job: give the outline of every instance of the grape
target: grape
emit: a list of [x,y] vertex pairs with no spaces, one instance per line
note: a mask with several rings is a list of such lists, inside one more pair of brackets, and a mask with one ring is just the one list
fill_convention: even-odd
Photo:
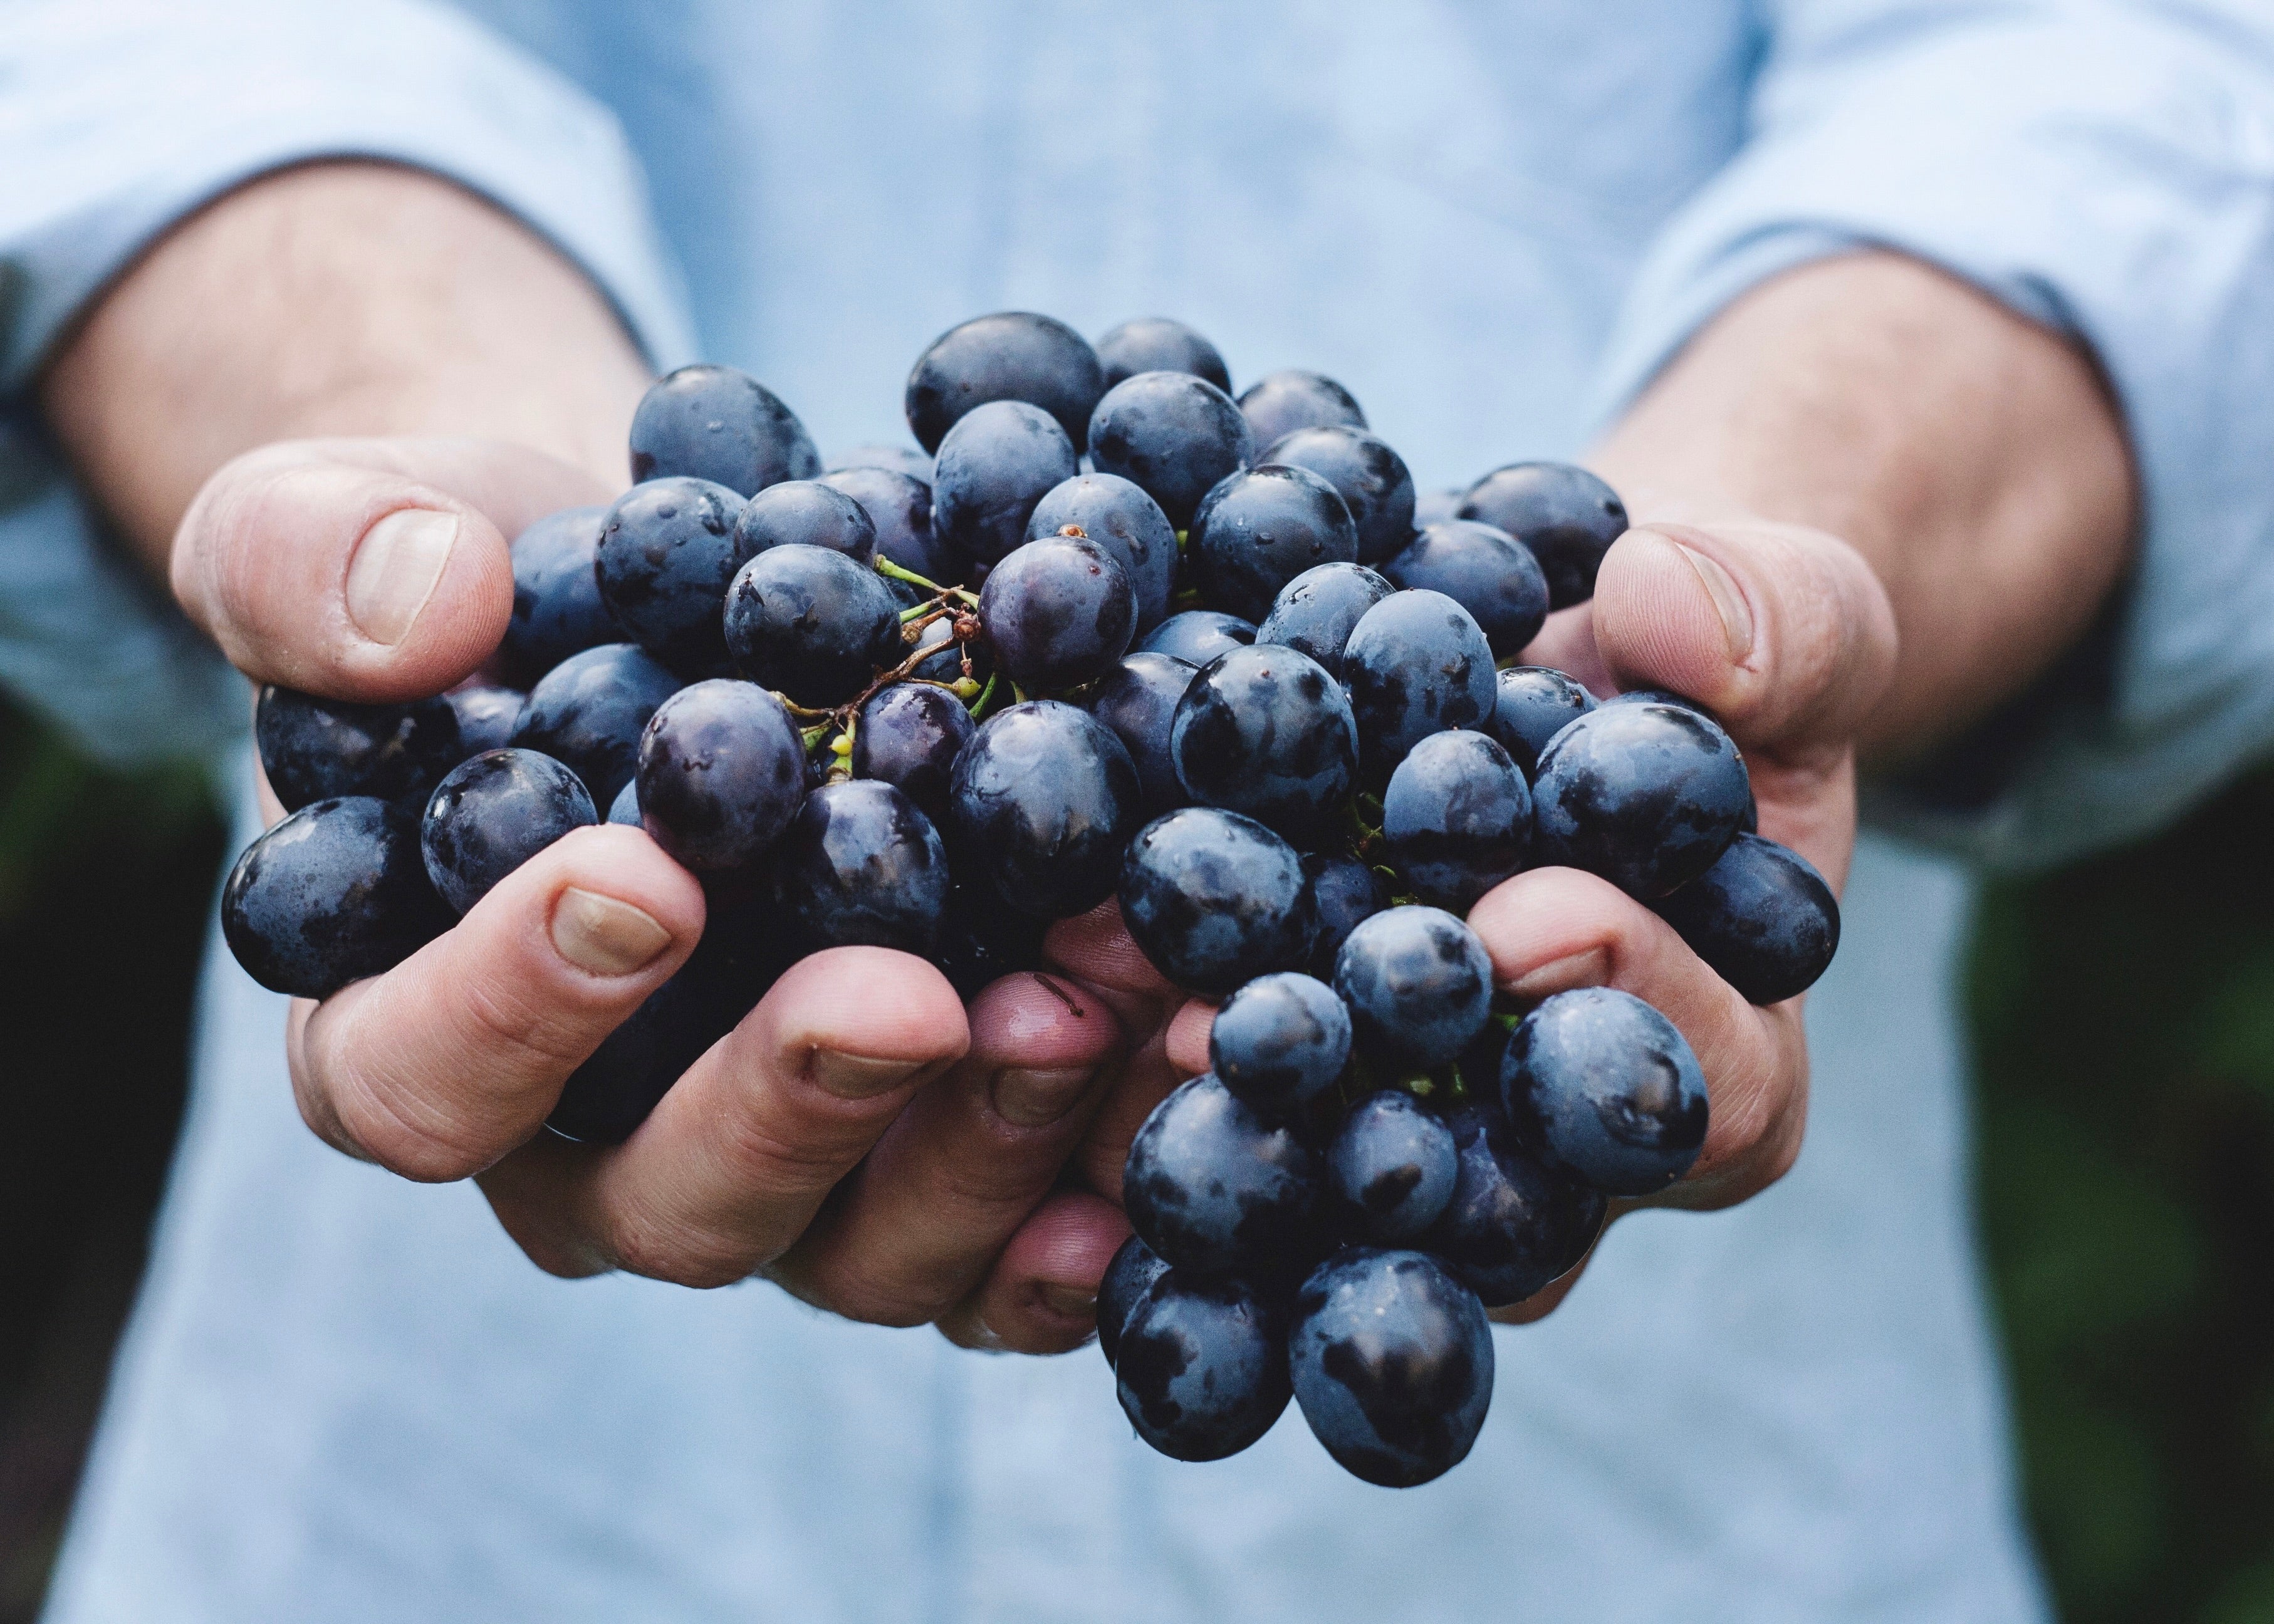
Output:
[[1168,1272],[1169,1266],[1133,1233],[1118,1247],[1100,1282],[1096,1302],[1097,1342],[1110,1367],[1114,1365],[1120,1337],[1138,1301],[1154,1282]]
[[1216,1015],[1209,1034],[1211,1068],[1227,1088],[1266,1120],[1288,1119],[1336,1083],[1348,1059],[1352,1042],[1349,1014],[1330,988],[1306,974],[1283,972],[1255,978],[1234,991]]
[[946,690],[911,681],[882,688],[864,703],[855,720],[850,763],[855,778],[892,783],[935,821],[945,816],[953,762],[976,730],[968,710]]
[[1412,1487],[1437,1478],[1467,1456],[1483,1425],[1492,1396],[1495,1362],[1489,1323],[1479,1298],[1433,1258],[1419,1252],[1359,1249],[1341,1254],[1320,1267],[1299,1292],[1287,1350],[1292,1384],[1305,1418],[1329,1453],[1354,1476],[1383,1487]]
[[773,879],[785,916],[801,946],[809,951],[845,945],[882,946],[927,954],[937,941],[947,905],[950,876],[945,850],[933,824],[907,796],[890,783],[859,779],[824,786],[809,795],[772,853]]
[[1084,701],[1087,709],[1120,739],[1136,767],[1146,816],[1155,816],[1185,804],[1187,798],[1178,778],[1169,744],[1177,705],[1194,675],[1193,666],[1166,654],[1141,651],[1128,655],[1090,689]]
[[1195,583],[1208,601],[1248,619],[1260,619],[1269,612],[1277,593],[1298,575],[1321,564],[1355,560],[1358,541],[1348,508],[1329,482],[1305,470],[1268,464],[1234,473],[1209,491],[1192,518],[1186,559]]
[[1387,1089],[1367,1097],[1352,1109],[1329,1147],[1326,1157],[1327,1186],[1355,1235],[1369,1244],[1384,1244],[1410,1241],[1431,1225],[1449,1205],[1457,1182],[1458,1157],[1454,1137],[1443,1120],[1424,1109],[1410,1094]]
[[956,424],[940,447],[934,480],[932,520],[936,539],[954,557],[990,566],[1022,543],[1032,511],[1045,494],[1079,471],[1074,446],[1051,416],[1033,405],[998,401],[975,409]]
[[1537,635],[1549,608],[1547,583],[1532,554],[1503,531],[1480,523],[1457,520],[1429,527],[1412,538],[1409,545],[1382,565],[1383,574],[1397,587],[1442,591],[1466,608],[1484,632],[1495,656],[1515,656]]
[[565,509],[540,518],[523,530],[511,544],[514,605],[498,654],[502,666],[518,680],[531,680],[573,654],[624,636],[602,599],[595,574],[595,558],[609,508],[596,505]]
[[1355,526],[1359,560],[1370,564],[1390,557],[1405,547],[1414,536],[1414,483],[1403,458],[1383,440],[1364,430],[1338,425],[1298,430],[1270,445],[1259,461],[1305,469],[1327,481],[1344,500]]
[[1509,533],[1535,554],[1546,576],[1551,609],[1562,609],[1592,598],[1601,557],[1630,524],[1626,508],[1612,488],[1587,470],[1564,464],[1535,462],[1510,464],[1483,477],[1467,490],[1456,516],[1486,523]]
[[486,750],[506,748],[527,695],[516,689],[484,685],[461,687],[444,695],[455,716],[458,732],[458,753],[462,760]]
[[821,480],[793,480],[772,485],[745,502],[733,527],[740,563],[773,546],[790,544],[816,545],[840,553],[866,567],[877,553],[878,529],[866,508],[851,494]]
[[262,768],[273,792],[287,811],[295,811],[320,799],[365,797],[410,802],[413,812],[447,771],[463,756],[456,715],[446,698],[426,698],[397,704],[358,705],[270,685],[262,688],[256,705],[255,733]]
[[988,718],[958,757],[951,778],[949,827],[960,867],[987,883],[1004,904],[1035,918],[1061,918],[1086,912],[1112,892],[1123,851],[1141,815],[1136,771],[1122,743],[1102,723],[1071,705],[1046,699],[1014,705]]
[[536,750],[568,765],[583,780],[596,806],[611,803],[635,771],[641,733],[657,708],[681,687],[677,678],[635,644],[612,643],[582,652],[561,663],[535,684],[512,733],[511,745]]
[[675,861],[700,874],[743,868],[771,846],[795,816],[805,793],[805,761],[800,733],[778,697],[752,683],[720,678],[699,682],[672,695],[654,713],[638,743],[636,791],[644,828]]
[[1580,1262],[1601,1229],[1607,1208],[1603,1195],[1543,1165],[1515,1143],[1504,1121],[1473,1106],[1454,1113],[1448,1120],[1460,1159],[1453,1194],[1444,1211],[1418,1243],[1437,1257],[1491,1309],[1512,1305],[1537,1293]]
[[1749,832],[1740,832],[1706,873],[1651,905],[1707,966],[1755,1005],[1778,1003],[1807,990],[1829,966],[1840,939],[1840,912],[1831,890],[1813,866],[1794,851]]
[[742,500],[722,485],[673,477],[636,485],[612,507],[605,522],[594,563],[599,594],[623,632],[665,665],[690,678],[714,674],[726,661],[719,614],[727,588],[747,555],[736,530]]
[[1225,363],[1215,346],[1192,328],[1167,318],[1137,318],[1114,327],[1096,342],[1096,350],[1102,365],[1104,386],[1108,390],[1138,373],[1157,371],[1178,372],[1198,376],[1229,394],[1231,379]]
[[1188,1280],[1173,1269],[1152,1283],[1133,1306],[1118,1344],[1117,1395],[1137,1434],[1151,1447],[1175,1459],[1193,1462],[1221,1460],[1245,1449],[1266,1433],[1285,1409],[1291,1392],[1279,1320],[1249,1290],[1231,1282]]
[[697,365],[678,368],[651,387],[636,407],[630,430],[631,471],[634,481],[686,476],[719,484],[744,498],[783,479],[810,479],[821,472],[819,457],[802,422],[777,396],[749,376],[726,365]]
[[1531,800],[1523,777],[1502,746],[1484,733],[1458,729],[1420,740],[1392,775],[1384,796],[1382,831],[1393,865],[1421,901],[1463,914],[1488,891],[1522,868],[1531,831]]
[[436,892],[462,916],[512,871],[571,831],[598,823],[594,804],[582,782],[569,769],[549,757],[528,749],[499,748],[473,756],[444,777],[425,809],[420,832],[424,866]]
[[1433,524],[1460,517],[1458,510],[1466,495],[1465,489],[1457,487],[1442,487],[1421,491],[1417,495],[1412,523],[1417,530]]
[[1124,1175],[1122,1199],[1131,1222],[1148,1246],[1178,1270],[1196,1275],[1269,1280],[1300,1268],[1313,1253],[1311,1222],[1317,1193],[1316,1159],[1291,1128],[1269,1124],[1239,1101],[1211,1073],[1186,1081],[1153,1109],[1133,1140]]
[[960,881],[953,881],[934,959],[960,996],[968,1001],[987,987],[1012,974],[1038,969],[1043,965],[1045,923],[1003,907],[991,895]]
[[1358,728],[1362,763],[1369,782],[1383,783],[1416,742],[1438,731],[1480,726],[1493,712],[1495,695],[1494,657],[1484,635],[1465,608],[1445,595],[1427,590],[1396,591],[1361,616],[1344,650],[1344,679]]
[[1705,1079],[1692,1050],[1672,1023],[1643,1000],[1613,988],[1592,987],[1552,995],[1524,1019],[1510,1041],[1501,1074],[1502,1101],[1515,1131],[1551,1166],[1561,1167],[1606,1195],[1642,1196],[1664,1189],[1690,1169],[1702,1147],[1710,1116]]
[[1255,631],[1255,641],[1294,647],[1318,663],[1338,681],[1344,677],[1344,654],[1352,631],[1367,610],[1390,595],[1395,589],[1383,576],[1360,564],[1338,562],[1318,566],[1296,576],[1278,591],[1268,615]]
[[1290,368],[1266,375],[1240,395],[1237,402],[1257,446],[1266,447],[1302,429],[1337,425],[1363,430],[1368,427],[1363,411],[1346,388],[1334,380],[1314,372]]
[[1491,1017],[1492,966],[1484,946],[1461,920],[1432,906],[1403,906],[1389,908],[1359,922],[1346,938],[1336,963],[1334,987],[1350,1010],[1357,1048],[1370,1057],[1394,1066],[1426,1070],[1452,1062]]
[[828,462],[827,476],[871,470],[887,471],[901,475],[929,486],[933,474],[933,458],[917,448],[892,444],[868,443],[855,447]]
[[981,591],[978,613],[998,666],[1023,691],[1058,692],[1089,682],[1112,668],[1126,651],[1134,628],[1135,601],[1126,575],[1110,551],[1080,536],[1052,536],[1017,546],[990,571]]
[[1175,984],[1206,995],[1221,996],[1261,974],[1303,967],[1309,959],[1315,935],[1315,908],[1296,852],[1266,826],[1237,814],[1208,808],[1186,808],[1156,819],[1139,832],[1121,867],[1118,892],[1125,926],[1149,961]]
[[1484,724],[1529,778],[1536,773],[1538,756],[1550,740],[1568,724],[1597,707],[1597,702],[1582,685],[1564,673],[1541,666],[1516,666],[1498,673],[1495,714]]
[[840,553],[794,543],[772,548],[749,560],[733,579],[724,612],[725,642],[744,676],[802,706],[829,706],[849,700],[868,685],[877,669],[898,665],[906,653],[896,601],[882,578]]
[[1127,478],[1148,492],[1174,527],[1188,526],[1202,498],[1220,480],[1252,463],[1255,446],[1246,421],[1224,389],[1186,372],[1161,371],[1139,373],[1114,387],[1099,401],[1088,427],[1089,453],[1097,471]]
[[252,980],[272,991],[304,997],[325,998],[350,982],[389,970],[448,927],[451,918],[425,876],[415,817],[403,808],[370,796],[321,799],[300,808],[252,842],[240,856],[224,885],[220,913],[225,941]]
[[1604,705],[1576,719],[1557,734],[1540,756],[1532,788],[1537,860],[1599,874],[1640,900],[1660,898],[1708,869],[1728,846],[1745,814],[1750,790],[1743,762],[1725,732],[1698,710],[1660,703]]
[[1080,474],[1047,492],[1030,515],[1026,534],[1029,541],[1057,535],[1069,524],[1112,553],[1127,575],[1136,599],[1136,624],[1141,634],[1160,623],[1167,616],[1178,555],[1177,535],[1156,501],[1134,483],[1111,474]]
[[875,530],[874,553],[908,571],[936,581],[956,575],[949,552],[936,540],[932,525],[932,492],[929,482],[901,472],[876,468],[853,468],[825,474],[821,483],[855,500],[871,520]]
[[942,335],[919,357],[906,386],[905,411],[911,430],[926,450],[937,453],[953,425],[976,408],[990,402],[1024,402],[1038,408],[1058,422],[1076,451],[1081,448],[1091,414],[1105,387],[1096,353],[1077,332],[1052,318],[1025,312],[1000,312],[968,320]]
[[1323,980],[1330,980],[1342,944],[1358,923],[1387,906],[1387,896],[1381,876],[1362,861],[1349,855],[1307,853],[1301,861],[1314,899],[1319,925],[1311,968]]
[[1223,654],[1194,675],[1177,703],[1169,748],[1178,781],[1193,801],[1244,813],[1300,846],[1319,845],[1337,829],[1356,778],[1357,737],[1346,695],[1323,667],[1293,649],[1260,643]]
[[1257,629],[1253,622],[1214,610],[1189,610],[1169,616],[1140,642],[1139,650],[1169,655],[1197,667],[1205,665],[1230,649],[1255,642]]
[[613,801],[606,821],[609,824],[644,829],[644,819],[638,801],[636,773],[633,778],[628,780]]

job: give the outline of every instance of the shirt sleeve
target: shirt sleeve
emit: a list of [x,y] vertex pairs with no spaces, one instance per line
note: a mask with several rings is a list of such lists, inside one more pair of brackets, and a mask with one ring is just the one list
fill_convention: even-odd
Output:
[[1871,786],[1865,802],[1876,820],[2007,867],[2041,864],[2146,831],[2274,741],[2274,24],[2240,0],[2186,4],[1938,4],[1924,0],[1793,0],[1773,10],[1746,140],[1733,162],[1672,218],[1647,257],[1616,329],[1598,402],[1608,416],[1635,394],[1698,326],[1745,289],[1794,265],[1863,246],[1886,246],[1949,269],[2026,316],[2090,345],[2118,396],[2142,478],[2142,553],[2103,638],[2065,667],[1972,744],[1960,770]]
[[449,178],[514,214],[585,271],[656,365],[675,364],[693,350],[680,283],[652,227],[642,177],[613,115],[553,70],[448,8],[415,0],[313,6],[300,0],[222,0],[194,6],[141,0],[13,0],[0,32],[0,149],[11,157],[0,199],[0,679],[103,760],[124,763],[202,750],[244,723],[242,694],[200,640],[101,536],[98,521],[41,434],[26,392],[41,363],[87,302],[172,222],[247,179],[286,165],[325,158],[365,157],[415,166]]

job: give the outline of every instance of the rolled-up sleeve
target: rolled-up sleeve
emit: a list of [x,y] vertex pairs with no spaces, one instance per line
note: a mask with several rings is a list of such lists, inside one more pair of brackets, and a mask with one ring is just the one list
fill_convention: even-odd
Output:
[[1869,803],[1884,821],[2009,866],[2044,862],[2146,831],[2274,742],[2274,19],[2243,4],[1928,4],[1922,0],[1800,0],[1773,9],[1747,139],[1738,156],[1668,222],[1634,286],[1612,347],[1600,405],[1615,411],[1717,310],[1764,279],[1803,262],[1865,245],[1888,246],[1951,270],[2027,316],[2089,344],[2119,398],[2142,477],[2142,553],[2120,604],[2103,681],[2074,685],[2000,742],[2001,769],[1989,789],[1959,801],[1900,783],[1877,786]]

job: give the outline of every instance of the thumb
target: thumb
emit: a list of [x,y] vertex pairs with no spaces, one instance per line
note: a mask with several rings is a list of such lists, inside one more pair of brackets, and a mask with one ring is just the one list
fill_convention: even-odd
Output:
[[531,450],[475,440],[329,440],[278,443],[233,460],[207,481],[177,528],[170,560],[171,586],[184,609],[248,677],[333,697],[380,703],[440,693],[473,672],[498,644],[512,612],[513,580],[508,538],[546,512],[609,496],[587,474]]

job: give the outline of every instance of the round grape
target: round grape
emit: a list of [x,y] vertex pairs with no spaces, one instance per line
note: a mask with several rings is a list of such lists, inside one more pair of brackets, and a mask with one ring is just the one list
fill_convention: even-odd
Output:
[[1751,799],[1744,763],[1727,733],[1699,710],[1660,703],[1605,704],[1569,724],[1540,755],[1532,788],[1537,860],[1593,871],[1643,901],[1663,896],[1709,869],[1738,831]]
[[1548,583],[1550,609],[1562,609],[1591,598],[1602,556],[1630,524],[1625,506],[1610,486],[1585,470],[1564,464],[1535,462],[1510,464],[1483,477],[1465,493],[1457,517],[1484,522],[1510,534],[1535,555]]
[[901,636],[898,603],[881,577],[840,553],[794,543],[771,549],[749,561],[734,577],[727,597],[724,618],[725,642],[743,674],[764,688],[776,689],[801,706],[824,707],[848,701],[866,687],[877,669],[899,665],[907,650]]
[[1063,322],[1039,314],[1013,312],[986,315],[960,324],[934,341],[916,361],[905,388],[905,412],[911,431],[927,451],[937,453],[953,427],[974,410],[990,402],[1022,402],[1036,407],[1054,419],[1079,451],[1093,410],[1105,388],[1097,355],[1086,340]]
[[1482,523],[1457,520],[1424,529],[1382,566],[1382,571],[1398,588],[1436,590],[1461,604],[1478,623],[1496,657],[1514,657],[1537,635],[1549,609],[1546,580],[1532,553],[1506,533]]
[[1029,516],[1026,536],[1029,542],[1057,535],[1069,524],[1114,555],[1128,578],[1136,599],[1136,625],[1141,634],[1161,622],[1167,616],[1178,555],[1177,535],[1156,501],[1135,484],[1111,474],[1081,474],[1046,492]]
[[1125,850],[1141,815],[1139,785],[1128,753],[1111,730],[1085,712],[1061,702],[1043,700],[1014,705],[988,718],[958,757],[951,778],[949,826],[960,870],[983,879],[1005,905],[1037,919],[1061,918],[1085,912],[1111,894]]
[[932,518],[935,536],[953,558],[990,566],[1024,542],[1028,522],[1043,496],[1079,472],[1074,446],[1046,411],[1019,402],[995,402],[975,409],[956,424],[940,447],[935,474]]
[[417,822],[410,812],[373,797],[325,798],[300,808],[261,835],[240,855],[223,887],[220,914],[226,943],[248,975],[268,990],[312,999],[327,997],[350,982],[389,970],[448,927],[451,916],[430,884],[420,853]]
[[630,432],[631,470],[634,481],[682,477],[711,481],[744,498],[782,480],[812,478],[820,472],[820,459],[802,422],[777,396],[749,376],[726,365],[697,365],[677,368],[649,388],[635,411]]
[[514,869],[572,831],[599,822],[593,801],[581,781],[566,765],[528,749],[499,748],[470,758],[444,777],[425,809],[419,831],[424,866],[436,892],[461,916]]
[[1267,616],[1255,631],[1255,641],[1294,647],[1320,664],[1339,681],[1344,675],[1344,654],[1352,629],[1366,613],[1397,590],[1382,575],[1361,564],[1339,562],[1318,566],[1298,575],[1279,590]]
[[1024,691],[1052,693],[1081,686],[1111,671],[1127,650],[1134,628],[1135,602],[1126,576],[1113,554],[1092,540],[1078,536],[1053,536],[1019,545],[991,570],[981,591],[978,613],[999,669]]
[[1338,425],[1298,430],[1269,446],[1259,461],[1305,469],[1327,481],[1344,500],[1355,526],[1359,560],[1370,564],[1391,557],[1407,545],[1415,533],[1415,493],[1413,479],[1402,457],[1384,441],[1364,430]]
[[1337,957],[1333,984],[1351,1012],[1356,1045],[1366,1056],[1395,1067],[1427,1070],[1454,1061],[1491,1018],[1492,966],[1484,945],[1460,919],[1434,907],[1402,905],[1374,914],[1353,928]]
[[642,732],[659,706],[681,686],[676,677],[634,643],[613,643],[584,651],[561,663],[533,686],[509,741],[514,747],[537,750],[568,766],[583,780],[596,806],[611,803],[635,771]]
[[595,575],[601,598],[623,632],[667,666],[689,676],[712,675],[725,662],[719,615],[728,585],[746,556],[735,528],[742,500],[725,486],[691,478],[669,477],[636,485],[609,509],[596,554]]
[[1510,1043],[1502,1070],[1502,1103],[1517,1133],[1546,1160],[1608,1195],[1643,1196],[1662,1190],[1689,1170],[1702,1147],[1710,1116],[1705,1078],[1695,1055],[1673,1024],[1645,1002],[1617,989],[1593,987],[1552,995],[1523,1019]]
[[1132,319],[1113,328],[1097,341],[1096,350],[1102,365],[1104,386],[1108,390],[1138,373],[1158,371],[1184,372],[1202,378],[1221,390],[1230,393],[1230,374],[1223,357],[1213,344],[1189,327],[1165,317]]
[[414,812],[440,778],[464,756],[456,713],[446,698],[433,697],[394,704],[356,704],[270,685],[262,688],[256,705],[255,734],[261,764],[274,794],[288,812],[322,800],[353,796],[405,801]]
[[1152,821],[1130,845],[1119,876],[1118,893],[1125,925],[1148,960],[1176,985],[1218,996],[1261,974],[1303,967],[1309,960],[1315,936],[1315,906],[1296,852],[1282,838],[1252,819],[1213,808],[1186,808]]
[[749,682],[721,678],[697,683],[674,694],[657,710],[640,739],[636,781],[643,825],[671,857],[699,874],[745,867],[772,844],[796,815],[805,793],[805,759],[799,730],[776,695]]
[[1255,446],[1244,417],[1222,388],[1186,372],[1161,371],[1139,373],[1111,389],[1098,402],[1088,429],[1089,452],[1097,471],[1127,478],[1148,492],[1174,527],[1188,526],[1202,498],[1217,482],[1252,463]]
[[1169,746],[1178,781],[1193,801],[1246,814],[1301,846],[1318,844],[1337,830],[1357,776],[1357,735],[1347,697],[1323,667],[1292,648],[1260,643],[1220,655],[1191,680],[1177,705]]
[[1483,733],[1457,729],[1420,740],[1392,774],[1383,799],[1382,832],[1393,864],[1414,894],[1426,903],[1463,914],[1488,891],[1522,869],[1531,831],[1531,803],[1525,780],[1504,748]]
[[1839,905],[1817,868],[1787,846],[1742,831],[1706,873],[1652,905],[1706,965],[1753,1004],[1766,1006],[1797,996],[1818,980],[1836,952],[1841,929]]

